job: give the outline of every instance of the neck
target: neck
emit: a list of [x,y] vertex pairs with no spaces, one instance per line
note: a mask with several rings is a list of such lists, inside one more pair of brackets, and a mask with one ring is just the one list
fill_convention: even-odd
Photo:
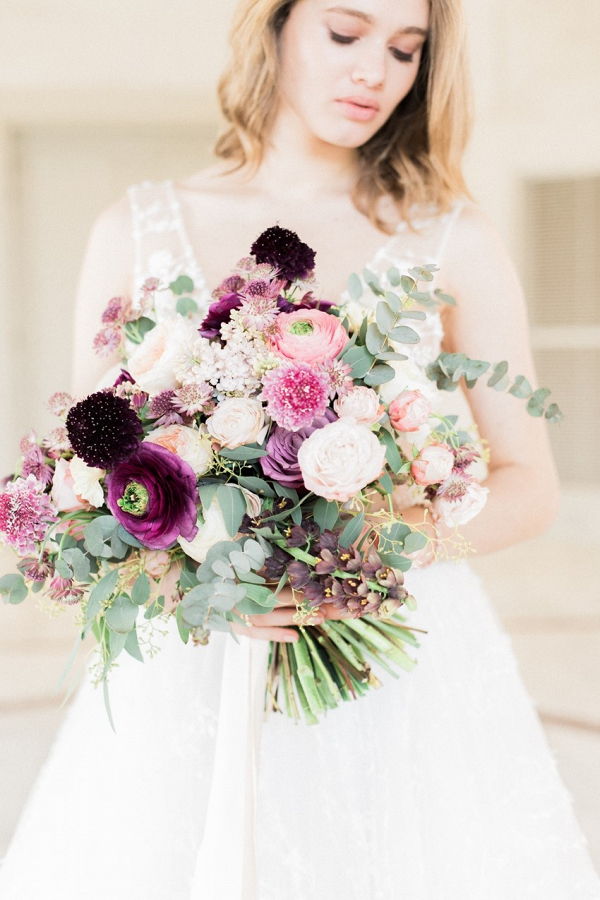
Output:
[[254,184],[273,196],[310,201],[327,195],[331,196],[351,193],[358,177],[358,166],[356,149],[337,146],[326,142],[307,131],[291,110],[283,108],[279,112],[272,129],[261,166],[253,179]]

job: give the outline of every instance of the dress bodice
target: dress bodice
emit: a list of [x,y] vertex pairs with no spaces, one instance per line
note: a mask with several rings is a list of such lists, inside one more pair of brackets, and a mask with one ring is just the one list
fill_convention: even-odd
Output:
[[[188,274],[195,283],[194,298],[198,304],[197,318],[202,318],[211,302],[211,289],[216,286],[209,286],[186,230],[178,197],[172,179],[159,182],[146,181],[127,188],[131,206],[135,252],[134,303],[139,303],[142,285],[147,278],[155,277],[166,283],[183,273]],[[403,220],[370,261],[358,261],[362,266],[357,272],[363,283],[362,307],[374,308],[378,300],[364,280],[361,269],[367,268],[377,275],[383,288],[393,290],[386,273],[393,267],[404,273],[411,267],[432,263],[441,266],[450,231],[464,204],[463,200],[457,200],[448,213],[438,215],[433,208],[419,208],[413,217],[414,231]],[[420,343],[408,346],[402,350],[418,365],[424,366],[438,355],[443,337],[442,321],[438,311],[433,309],[423,321],[411,320],[411,325],[420,335]],[[157,316],[160,320],[174,312],[173,297],[165,294],[158,297]],[[346,289],[339,299],[344,305],[352,302]],[[443,275],[443,268],[427,287],[436,288],[438,274]]]

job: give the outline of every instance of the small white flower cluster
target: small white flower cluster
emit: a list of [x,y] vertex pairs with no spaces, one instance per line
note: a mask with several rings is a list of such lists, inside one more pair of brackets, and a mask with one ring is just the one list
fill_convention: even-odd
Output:
[[187,334],[185,339],[181,341],[178,351],[173,362],[173,373],[175,377],[182,385],[199,383],[202,379],[199,374],[200,367],[210,345],[210,342],[197,334]]
[[264,343],[262,338],[253,336],[245,328],[234,314],[230,321],[221,325],[221,335],[225,343],[222,347],[216,342],[209,343],[203,350],[202,359],[195,373],[197,380],[206,382],[214,386],[219,394],[227,396],[252,396],[260,390],[262,385],[255,368],[259,355],[264,354]]

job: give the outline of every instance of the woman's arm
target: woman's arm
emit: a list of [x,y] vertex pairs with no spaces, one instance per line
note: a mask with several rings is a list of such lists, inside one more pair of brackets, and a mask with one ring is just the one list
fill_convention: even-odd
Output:
[[[511,376],[524,375],[537,388],[531,349],[526,304],[516,272],[497,230],[481,210],[472,204],[463,210],[452,231],[439,276],[445,290],[457,298],[457,307],[450,308],[445,327],[445,349],[449,352],[464,352],[472,358],[487,360],[493,364],[507,359]],[[458,530],[478,554],[492,552],[538,534],[549,526],[557,514],[559,499],[559,482],[549,443],[545,420],[529,416],[521,399],[488,388],[484,378],[467,395],[482,437],[488,441],[491,454],[488,477],[484,482],[490,491],[487,504],[477,517]],[[441,527],[441,537],[449,536],[451,530]],[[422,511],[412,511],[409,517],[422,516]]]
[[120,361],[118,354],[114,353],[107,357],[97,356],[92,347],[94,338],[101,325],[101,315],[111,297],[129,294],[133,284],[134,254],[131,215],[126,195],[104,211],[93,225],[80,271],[74,313],[75,323],[71,378],[71,393],[77,398],[81,398],[91,392],[101,378],[109,369]]

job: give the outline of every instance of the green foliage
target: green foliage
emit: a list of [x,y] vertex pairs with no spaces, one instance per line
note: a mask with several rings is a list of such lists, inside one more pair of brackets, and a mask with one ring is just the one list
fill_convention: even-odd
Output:
[[125,595],[120,594],[115,599],[112,605],[106,610],[105,617],[108,627],[114,632],[125,635],[131,631],[136,621],[138,613],[138,607],[130,598]]
[[194,282],[188,275],[180,275],[177,279],[169,284],[169,288],[175,296],[180,296],[186,293],[192,293],[194,289]]
[[239,485],[260,496],[272,498],[276,497],[276,494],[272,487],[263,479],[253,476],[239,476],[238,481]]
[[227,449],[221,449],[218,454],[229,460],[246,461],[250,461],[268,455],[267,451],[266,451],[254,444],[247,445],[243,445],[237,448],[231,450]]
[[331,530],[335,528],[339,517],[339,511],[338,504],[333,501],[327,501],[325,498],[319,497],[314,506],[313,515],[315,520],[322,531],[327,529]]
[[145,605],[149,598],[150,594],[150,582],[147,573],[141,573],[137,578],[133,586],[131,593],[131,601],[138,606]]
[[180,297],[177,302],[176,307],[178,313],[186,318],[189,314],[198,312],[198,306],[195,300],[190,297]]
[[392,434],[387,429],[382,428],[379,433],[380,440],[385,444],[386,450],[386,460],[391,470],[396,474],[399,472],[403,464],[402,458],[395,440]]
[[348,547],[359,539],[365,524],[365,520],[364,513],[360,512],[360,513],[352,517],[346,524],[340,536],[339,541],[340,546],[344,547]]
[[360,278],[356,273],[352,273],[349,277],[348,282],[348,292],[352,300],[357,302],[361,299],[363,292],[363,287]]
[[3,598],[3,602],[13,605],[17,605],[24,601],[28,594],[28,589],[22,574],[8,574],[0,578],[0,594]]
[[218,487],[216,494],[228,534],[233,538],[237,534],[246,510],[246,502],[243,494],[235,485],[224,484]]

